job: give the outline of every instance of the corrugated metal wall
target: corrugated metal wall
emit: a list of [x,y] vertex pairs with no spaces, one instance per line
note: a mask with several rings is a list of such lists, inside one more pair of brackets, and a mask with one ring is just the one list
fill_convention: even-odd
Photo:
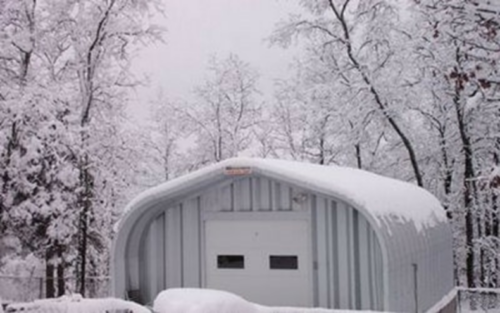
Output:
[[315,230],[314,238],[316,259],[316,278],[317,284],[316,303],[322,307],[345,309],[383,310],[383,265],[381,249],[377,238],[373,230],[365,218],[354,209],[341,202],[322,197],[313,196],[312,201]]
[[[147,233],[142,240],[139,261],[139,288],[143,302],[151,302],[158,292],[166,288],[179,287],[203,287],[203,252],[204,244],[203,221],[210,218],[220,218],[241,219],[250,217],[266,219],[271,217],[276,219],[291,217],[308,219],[311,223],[313,241],[312,246],[314,274],[314,302],[316,306],[332,308],[357,309],[383,309],[382,257],[380,246],[372,229],[364,217],[355,210],[338,201],[308,192],[280,182],[261,177],[247,177],[229,181],[212,187],[177,204],[165,207],[163,212],[154,219]],[[134,267],[129,264],[129,275],[133,276]],[[137,288],[132,285],[129,279],[129,289]]]
[[[452,235],[451,230],[448,226],[438,225],[419,231],[411,221],[400,220],[390,222],[390,226],[380,226],[389,227],[390,231],[384,231],[385,236],[390,236],[390,238],[383,238],[387,248],[387,267],[391,269],[388,276],[388,301],[391,311],[400,312],[425,312],[443,297],[451,291],[454,285],[453,276]],[[417,265],[417,272],[414,273],[413,264]],[[415,285],[417,285],[417,296],[415,292]]]

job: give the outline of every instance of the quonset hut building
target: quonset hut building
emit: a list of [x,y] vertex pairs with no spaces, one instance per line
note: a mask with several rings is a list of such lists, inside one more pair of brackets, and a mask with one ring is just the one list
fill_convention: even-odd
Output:
[[[165,183],[143,193],[130,203],[118,227],[112,254],[112,287],[115,296],[131,298],[141,303],[150,303],[161,290],[176,287],[210,288],[230,291],[250,301],[267,305],[316,307],[404,312],[425,312],[453,290],[452,234],[443,209],[437,199],[425,190],[414,185],[355,169],[278,160],[237,158],[227,160]],[[451,301],[445,311],[453,312]]]

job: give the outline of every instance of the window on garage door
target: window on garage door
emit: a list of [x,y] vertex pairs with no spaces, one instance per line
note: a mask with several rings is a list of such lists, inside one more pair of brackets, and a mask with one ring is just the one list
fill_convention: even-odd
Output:
[[298,256],[294,255],[272,255],[270,256],[269,257],[269,265],[270,269],[274,269],[278,270],[281,269],[294,270],[298,269]]
[[217,258],[217,268],[222,269],[244,269],[245,265],[245,259],[243,255],[218,255]]

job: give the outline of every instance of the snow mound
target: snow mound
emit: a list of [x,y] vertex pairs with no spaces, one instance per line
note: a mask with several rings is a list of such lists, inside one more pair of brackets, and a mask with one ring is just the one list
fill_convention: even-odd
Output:
[[338,310],[315,308],[270,307],[254,304],[249,302],[238,296],[228,292],[224,291],[206,289],[184,288],[176,288],[163,291],[155,299],[153,308],[155,313],[352,313],[356,312],[371,313],[377,313],[373,311],[360,311]]
[[115,298],[97,299],[84,299],[79,295],[73,295],[71,296],[64,296],[59,298],[38,300],[32,302],[11,304],[7,306],[7,312],[50,313],[102,313],[106,312],[111,313],[151,313],[148,309],[135,303]]
[[257,307],[240,297],[230,293],[222,291],[202,289],[177,288],[179,289],[169,289],[161,292],[157,297],[154,302],[153,308],[155,312],[160,313],[247,313],[260,313]]

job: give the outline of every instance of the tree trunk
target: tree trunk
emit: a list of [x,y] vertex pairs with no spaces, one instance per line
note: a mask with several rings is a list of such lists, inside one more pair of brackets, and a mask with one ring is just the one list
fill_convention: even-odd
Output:
[[320,138],[319,145],[319,164],[324,165],[326,160],[325,159],[325,139],[323,134]]
[[91,202],[93,188],[91,175],[89,171],[89,162],[88,155],[84,155],[80,170],[81,171],[80,175],[81,183],[83,189],[80,201],[82,209],[79,219],[79,270],[78,268],[79,276],[78,280],[79,284],[79,293],[83,296],[85,296],[86,277],[87,267],[87,259],[89,223],[89,213],[90,215],[92,200]]
[[55,296],[55,287],[54,270],[55,268],[52,262],[53,262],[53,256],[54,256],[51,248],[49,248],[46,252],[46,258],[45,262],[46,262],[45,284],[45,297],[48,298],[54,298]]
[[65,279],[64,275],[65,269],[65,264],[63,258],[63,251],[62,247],[59,246],[58,251],[58,256],[59,262],[57,266],[57,293],[59,297],[64,295],[65,293]]
[[[475,177],[475,173],[473,163],[473,155],[470,138],[467,132],[464,117],[463,107],[461,104],[461,90],[457,81],[455,88],[455,94],[453,99],[458,125],[464,160],[463,194],[465,214],[465,229],[467,253],[466,262],[466,268],[467,284],[469,288],[474,288],[476,284],[474,278],[474,251],[473,247],[474,231],[474,214],[473,209],[475,190],[475,185],[474,181]],[[457,61],[459,61],[458,52],[457,50]]]

